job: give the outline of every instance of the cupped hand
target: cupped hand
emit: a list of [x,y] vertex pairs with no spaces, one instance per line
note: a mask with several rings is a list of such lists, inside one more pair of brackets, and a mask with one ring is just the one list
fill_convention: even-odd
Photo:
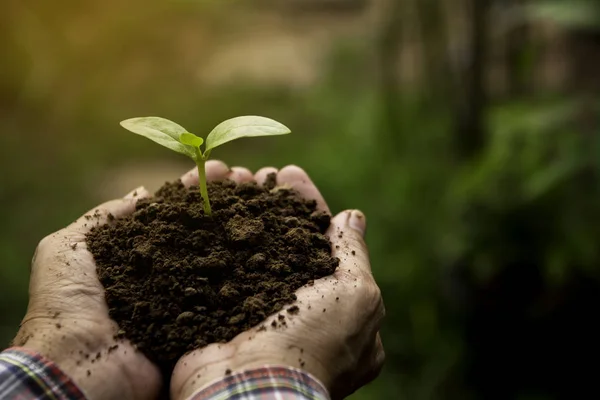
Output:
[[[55,362],[66,374],[70,376],[89,399],[150,399],[158,397],[162,383],[159,370],[129,342],[113,339],[119,330],[117,324],[110,319],[103,288],[97,277],[95,262],[86,245],[86,234],[95,226],[106,223],[109,219],[123,217],[134,212],[137,199],[148,196],[148,192],[143,188],[138,188],[123,198],[105,203],[93,209],[66,228],[47,236],[39,243],[32,261],[28,309],[13,344],[39,353]],[[232,174],[221,162],[207,162],[207,175],[209,179],[220,179]],[[183,179],[190,179],[187,174]]]
[[[211,382],[229,373],[267,365],[284,365],[302,369],[314,376],[324,384],[334,399],[345,397],[377,376],[383,364],[384,352],[378,330],[385,311],[380,291],[371,272],[368,253],[363,239],[366,226],[365,217],[359,210],[348,210],[333,217],[327,234],[332,244],[332,254],[340,259],[339,267],[333,275],[315,281],[313,285],[302,287],[297,292],[297,300],[294,304],[300,308],[297,314],[285,313],[286,325],[278,323],[280,312],[269,317],[266,322],[239,335],[225,345],[216,343],[190,353],[181,358],[175,368],[171,382],[171,394],[173,399],[185,399]],[[273,168],[263,168],[254,175],[246,168],[228,168],[221,163],[211,178],[216,179],[229,178],[239,182],[257,181],[261,185],[269,173],[277,173],[277,185],[289,185],[305,198],[316,200],[320,209],[329,212],[326,202],[303,169],[293,166],[288,166],[279,171]],[[197,173],[191,171],[181,179],[187,185],[197,184]],[[278,328],[274,329],[270,325],[274,321]],[[260,328],[266,325],[269,329]]]

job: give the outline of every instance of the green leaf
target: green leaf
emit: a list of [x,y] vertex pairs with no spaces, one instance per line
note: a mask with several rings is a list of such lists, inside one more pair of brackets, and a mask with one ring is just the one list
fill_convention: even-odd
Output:
[[203,144],[204,140],[202,138],[195,135],[191,133],[185,132],[187,133],[182,133],[179,139],[181,143],[198,148],[199,147]]
[[545,0],[536,2],[525,8],[525,16],[531,19],[549,21],[566,28],[583,28],[596,29],[600,27],[600,7],[595,0]]
[[180,137],[183,133],[187,133],[186,129],[175,123],[166,119],[158,117],[140,117],[125,120],[120,123],[124,128],[132,132],[145,137],[172,150],[190,157],[194,157],[195,153],[193,148],[180,142]]
[[213,129],[207,137],[205,151],[209,151],[227,142],[244,137],[270,136],[287,134],[291,132],[286,126],[278,122],[268,118],[257,116],[241,116],[224,121]]

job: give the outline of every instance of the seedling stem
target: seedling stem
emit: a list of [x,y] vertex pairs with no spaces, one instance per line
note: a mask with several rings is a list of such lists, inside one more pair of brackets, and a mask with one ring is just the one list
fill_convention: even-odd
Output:
[[197,166],[199,182],[199,187],[200,193],[204,203],[204,211],[206,215],[212,215],[212,212],[210,202],[208,195],[207,186],[205,167],[206,158],[201,152],[199,148],[196,148],[196,154],[195,161]]

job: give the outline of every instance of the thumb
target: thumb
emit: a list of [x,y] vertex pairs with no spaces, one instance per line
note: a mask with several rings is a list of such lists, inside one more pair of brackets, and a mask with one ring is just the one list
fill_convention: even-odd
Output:
[[88,233],[93,227],[105,224],[110,220],[126,216],[134,212],[138,200],[150,196],[149,192],[143,187],[139,187],[128,194],[123,198],[109,201],[98,206],[87,212],[81,217],[74,222],[65,229],[66,233],[74,236]]
[[333,217],[329,228],[327,234],[332,244],[332,255],[340,260],[340,264],[338,271],[342,272],[344,275],[349,274],[355,276],[361,276],[365,274],[371,275],[371,269],[367,247],[364,238],[366,230],[366,217],[360,210],[346,210]]

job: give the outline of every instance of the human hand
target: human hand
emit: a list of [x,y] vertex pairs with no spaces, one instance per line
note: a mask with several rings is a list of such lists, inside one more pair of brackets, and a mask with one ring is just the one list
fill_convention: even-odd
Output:
[[[32,350],[53,361],[73,380],[89,399],[149,399],[158,397],[162,382],[159,370],[127,341],[113,339],[120,328],[110,319],[103,288],[97,277],[96,266],[92,254],[87,250],[86,235],[94,226],[106,223],[109,219],[123,217],[134,212],[137,200],[150,195],[144,188],[138,188],[123,198],[107,202],[93,209],[67,227],[44,238],[39,244],[32,260],[28,309],[12,345]],[[206,164],[207,180],[230,178],[238,180],[235,169],[231,171],[222,162],[210,161]],[[189,184],[190,175],[186,174],[182,179]]]
[[[363,239],[366,223],[364,215],[357,210],[342,212],[333,218],[327,234],[331,241],[333,255],[340,259],[340,265],[333,275],[315,281],[314,285],[303,287],[297,291],[297,300],[294,304],[301,309],[296,315],[283,311],[270,316],[264,323],[239,335],[225,345],[216,343],[194,351],[181,358],[175,368],[171,382],[171,395],[174,400],[185,399],[214,380],[222,377],[228,372],[245,370],[269,364],[295,367],[307,371],[323,383],[334,399],[343,398],[376,377],[381,369],[385,357],[378,329],[384,314],[384,307],[379,288],[372,277],[367,249]],[[238,182],[247,182],[254,179],[260,184],[264,183],[267,175],[273,172],[277,173],[277,184],[282,185],[287,184],[299,192],[302,197],[316,200],[319,208],[330,213],[327,205],[318,190],[304,171],[292,165],[278,171],[273,168],[263,168],[254,175],[245,168],[229,168],[220,163],[221,176],[217,173],[213,174],[212,179],[230,178]],[[181,179],[185,185],[197,184],[197,174],[193,169]],[[286,326],[281,326],[277,317],[281,314],[285,316]],[[273,321],[278,325],[277,329],[270,328]],[[265,331],[260,331],[263,325],[269,328]]]
[[137,199],[149,195],[145,189],[139,188],[122,199],[110,201],[95,208],[67,227],[42,239],[37,248],[32,261],[29,291],[29,306],[17,335],[12,344],[35,351],[56,363],[77,385],[89,399],[149,399],[158,397],[161,384],[160,371],[127,341],[115,341],[114,337],[118,331],[118,325],[110,319],[104,296],[104,289],[97,278],[96,267],[92,254],[87,250],[85,237],[92,227],[105,223],[109,218],[125,216],[133,212]]

